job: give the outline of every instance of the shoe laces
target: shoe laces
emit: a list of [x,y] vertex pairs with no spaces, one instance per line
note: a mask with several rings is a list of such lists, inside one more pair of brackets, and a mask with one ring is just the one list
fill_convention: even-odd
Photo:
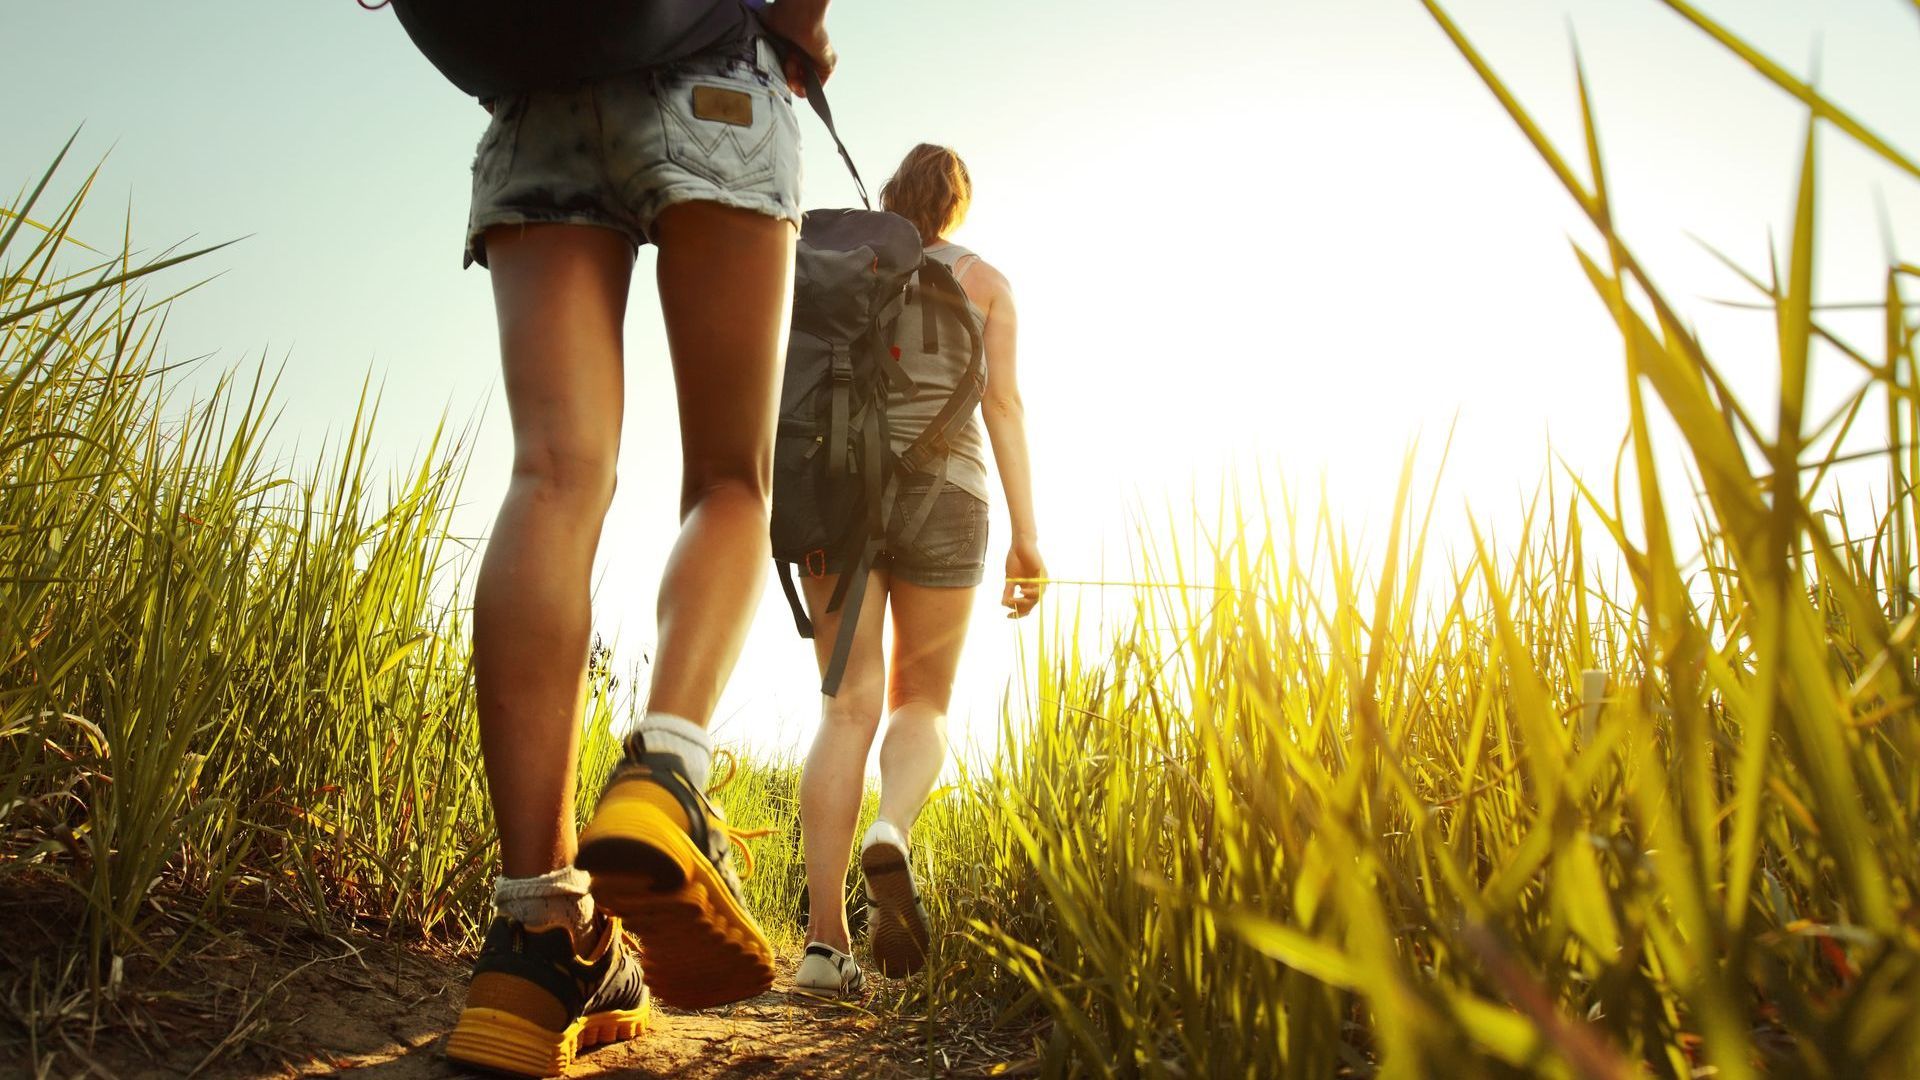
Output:
[[[752,877],[755,866],[753,854],[746,842],[772,835],[776,830],[772,827],[751,830],[735,827],[723,817],[718,818],[724,834],[741,857],[744,871],[740,876],[743,880]],[[720,748],[713,751],[713,755],[716,760],[724,756],[727,764],[727,771],[719,780],[709,784],[705,794],[710,800],[731,783],[739,775],[740,757],[730,749]]]

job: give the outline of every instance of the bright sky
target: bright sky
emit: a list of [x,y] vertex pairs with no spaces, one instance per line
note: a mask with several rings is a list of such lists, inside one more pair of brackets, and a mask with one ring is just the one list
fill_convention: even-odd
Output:
[[[1463,539],[1467,511],[1503,521],[1549,467],[1548,445],[1584,474],[1606,476],[1626,420],[1618,343],[1567,248],[1588,236],[1571,203],[1415,0],[1268,0],[1249,4],[1000,0],[841,2],[830,21],[844,64],[829,89],[844,134],[873,187],[915,141],[944,141],[966,157],[978,188],[972,219],[958,236],[1007,273],[1020,297],[1022,378],[1032,425],[1044,553],[1061,578],[1121,577],[1134,509],[1181,505],[1192,485],[1253,468],[1310,495],[1322,484],[1354,527],[1380,522],[1409,439],[1434,447],[1459,418],[1442,506],[1443,539]],[[298,462],[349,422],[364,374],[385,387],[379,442],[397,463],[420,450],[443,415],[479,419],[459,531],[483,535],[504,487],[510,451],[485,272],[458,269],[470,160],[485,117],[414,54],[389,12],[365,13],[351,0],[90,1],[0,8],[9,132],[0,143],[0,189],[30,182],[81,124],[73,177],[106,156],[87,236],[112,243],[130,198],[139,245],[247,237],[205,264],[224,275],[179,304],[168,325],[173,358],[211,354],[199,380],[236,365],[283,362],[281,445]],[[1457,0],[1448,7],[1565,148],[1579,147],[1569,34],[1577,35],[1593,87],[1622,224],[1750,399],[1771,392],[1770,316],[1712,307],[1703,297],[1751,297],[1687,237],[1697,235],[1758,270],[1789,215],[1803,115],[1796,105],[1653,0]],[[1703,9],[1830,94],[1911,155],[1920,154],[1920,15],[1908,0],[1702,0]],[[674,532],[677,435],[648,251],[636,271],[620,492],[602,543],[597,624],[631,658],[649,649],[656,576]],[[1822,141],[1823,300],[1874,300],[1882,288],[1881,206],[1898,236],[1920,237],[1920,186],[1833,136]],[[769,748],[804,747],[818,712],[813,664],[773,585],[719,720],[723,735]],[[1000,620],[994,605],[1007,525],[996,506],[994,546],[954,709],[962,741],[987,742],[1017,647],[1041,631]],[[815,120],[804,116],[808,205],[850,205],[853,191]],[[1063,588],[1049,602],[1058,612],[1097,596]],[[1846,382],[1830,363],[1822,400],[1833,401]]]

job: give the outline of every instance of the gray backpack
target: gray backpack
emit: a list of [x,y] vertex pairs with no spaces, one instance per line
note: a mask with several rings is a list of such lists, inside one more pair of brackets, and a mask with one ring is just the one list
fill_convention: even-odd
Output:
[[[930,473],[936,480],[915,506],[904,508],[905,525],[895,539],[905,544],[918,532],[944,485],[950,440],[971,418],[985,385],[983,328],[949,267],[925,255],[917,229],[903,217],[881,211],[844,209],[807,212],[798,245],[792,322],[776,442],[771,537],[777,572],[802,638],[814,634],[792,577],[800,568],[818,578],[834,566],[840,576],[826,610],[842,612],[841,626],[821,690],[836,694],[852,643],[869,571],[885,549],[902,478]],[[887,406],[891,391],[912,389],[897,359],[905,346],[941,353],[943,330],[964,367],[956,388],[933,418],[897,456]]]

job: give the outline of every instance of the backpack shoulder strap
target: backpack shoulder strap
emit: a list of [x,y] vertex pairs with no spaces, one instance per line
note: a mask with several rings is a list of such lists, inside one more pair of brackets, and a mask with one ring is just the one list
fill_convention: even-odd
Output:
[[[801,67],[806,99],[825,127],[852,178],[864,207],[871,211],[872,204],[863,181],[834,123],[829,105],[817,73],[812,64],[802,57]],[[770,33],[768,39],[772,42],[783,61],[796,48],[789,41]]]
[[979,321],[973,315],[965,293],[948,267],[928,257],[921,266],[919,286],[923,291],[922,303],[931,298],[924,295],[930,290],[953,304],[969,339],[969,360],[956,389],[926,428],[898,457],[898,470],[903,474],[923,471],[926,465],[948,452],[949,432],[977,406],[985,381],[984,333]]

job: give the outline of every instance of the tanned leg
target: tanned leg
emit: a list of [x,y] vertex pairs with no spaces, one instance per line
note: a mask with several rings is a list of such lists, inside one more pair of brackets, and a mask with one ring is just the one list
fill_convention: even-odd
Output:
[[618,232],[586,226],[534,225],[494,228],[486,236],[497,310],[506,394],[514,439],[512,478],[483,557],[474,600],[474,651],[481,744],[507,877],[539,876],[571,863],[575,847],[574,776],[590,630],[590,571],[614,485],[622,407],[621,332],[632,265],[632,249]]
[[773,440],[788,327],[795,231],[790,223],[745,210],[698,202],[678,204],[663,212],[656,223],[659,289],[673,363],[682,435],[682,528],[659,590],[658,637],[648,708],[706,725],[737,658],[761,594],[770,554],[768,526]]
[[653,238],[659,245],[659,285],[677,390],[683,451],[682,528],[659,590],[659,629],[647,711],[630,757],[610,781],[582,835],[574,865],[590,874],[595,904],[621,917],[646,950],[646,979],[660,1001],[683,1008],[703,1008],[741,1000],[765,991],[775,977],[771,947],[746,906],[734,873],[726,824],[700,791],[707,783],[710,746],[704,731],[748,631],[770,558],[768,529],[772,450],[786,333],[795,238],[792,223],[705,202],[670,207],[655,220]]
[[[838,695],[822,697],[822,719],[804,766],[800,791],[800,810],[806,860],[809,909],[808,938],[847,953],[851,951],[845,896],[854,833],[863,796],[865,768],[880,719],[885,689],[883,631],[888,581],[884,574],[872,571]],[[827,668],[845,613],[825,611],[838,575],[801,581],[814,627],[816,656],[822,673]]]

